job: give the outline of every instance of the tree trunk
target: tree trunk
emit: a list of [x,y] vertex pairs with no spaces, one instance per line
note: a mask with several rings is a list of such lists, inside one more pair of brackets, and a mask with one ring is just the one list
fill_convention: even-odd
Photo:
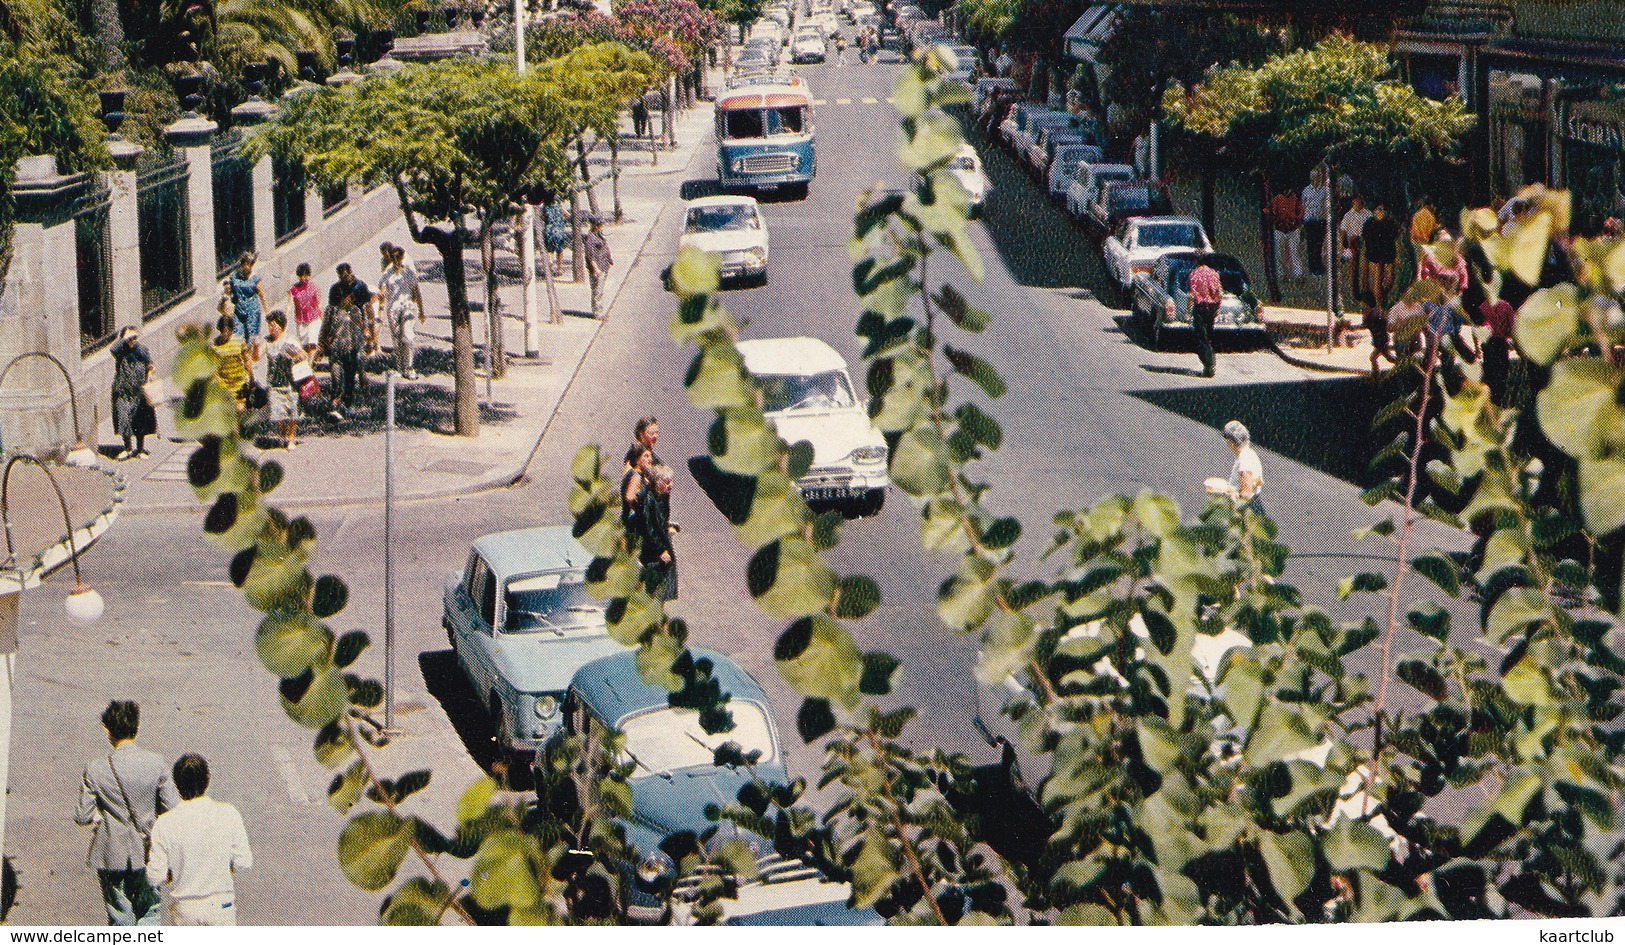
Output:
[[481,227],[481,257],[485,288],[485,308],[487,319],[487,334],[486,357],[491,378],[497,379],[505,376],[506,361],[500,307],[494,269],[495,265],[495,249],[487,213]]
[[570,195],[571,239],[572,273],[573,282],[579,285],[586,280],[586,272],[584,262],[584,244],[581,223],[580,197],[579,192],[572,187]]
[[622,221],[624,216],[619,187],[619,134],[614,134],[608,140],[611,156],[611,175],[613,206],[613,220],[618,223]]
[[582,186],[587,196],[589,211],[595,219],[600,213],[587,156],[584,135],[576,137],[576,144],[578,159],[578,169],[582,179]]
[[479,408],[474,358],[471,314],[469,309],[464,258],[464,240],[459,230],[454,227],[448,232],[442,233],[439,240],[433,241],[441,253],[444,266],[454,349],[455,409],[455,435],[471,437],[477,436],[479,427]]
[[552,254],[548,252],[544,241],[542,248],[543,258],[543,269],[549,304],[549,323],[556,325],[562,323],[562,314],[555,279]]
[[1216,184],[1217,170],[1211,159],[1204,159],[1202,163],[1201,196],[1201,212],[1203,225],[1208,235],[1216,232],[1215,222]]
[[123,48],[125,37],[118,0],[91,0],[89,5],[90,21],[98,54],[100,67],[103,72],[113,72],[122,69],[125,63]]

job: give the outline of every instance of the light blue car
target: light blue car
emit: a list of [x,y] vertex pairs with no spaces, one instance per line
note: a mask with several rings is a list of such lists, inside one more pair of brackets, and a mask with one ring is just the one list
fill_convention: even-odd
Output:
[[593,556],[573,538],[567,525],[490,533],[474,542],[464,570],[446,577],[443,598],[443,624],[461,669],[491,716],[495,740],[511,771],[524,769],[526,759],[561,727],[561,703],[574,673],[589,662],[625,650],[607,635],[603,605],[585,591],[585,574]]

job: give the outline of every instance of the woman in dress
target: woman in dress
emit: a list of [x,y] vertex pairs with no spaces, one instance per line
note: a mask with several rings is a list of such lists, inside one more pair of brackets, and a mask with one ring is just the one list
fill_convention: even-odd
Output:
[[114,376],[112,388],[113,417],[116,430],[123,442],[123,449],[116,458],[122,460],[149,455],[144,446],[145,435],[155,432],[156,420],[154,408],[147,401],[143,388],[151,378],[154,363],[147,349],[140,343],[137,328],[126,327],[110,352],[114,360]]
[[260,340],[263,328],[263,313],[268,309],[260,277],[254,272],[258,256],[250,250],[240,256],[236,267],[223,283],[224,297],[222,301],[221,314],[225,314],[225,300],[229,298],[239,334],[248,350],[251,360],[258,361],[262,352]]

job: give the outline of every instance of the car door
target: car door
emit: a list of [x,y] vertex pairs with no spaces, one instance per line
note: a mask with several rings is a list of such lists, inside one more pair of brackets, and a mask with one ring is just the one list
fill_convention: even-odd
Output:
[[1119,284],[1127,285],[1123,275],[1127,270],[1126,258],[1133,240],[1132,227],[1125,223],[1115,232],[1110,235],[1103,245],[1103,254],[1108,271]]
[[495,687],[496,667],[495,653],[498,613],[499,577],[482,559],[476,578],[471,584],[475,617],[472,622],[468,648],[464,658],[469,661],[466,670],[482,704]]

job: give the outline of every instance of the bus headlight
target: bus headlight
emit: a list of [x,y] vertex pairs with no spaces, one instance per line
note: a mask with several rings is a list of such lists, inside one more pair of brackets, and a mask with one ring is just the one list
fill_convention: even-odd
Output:
[[745,163],[743,158],[738,158],[733,161],[731,165],[732,171],[736,173],[742,173],[744,170],[744,165]]

